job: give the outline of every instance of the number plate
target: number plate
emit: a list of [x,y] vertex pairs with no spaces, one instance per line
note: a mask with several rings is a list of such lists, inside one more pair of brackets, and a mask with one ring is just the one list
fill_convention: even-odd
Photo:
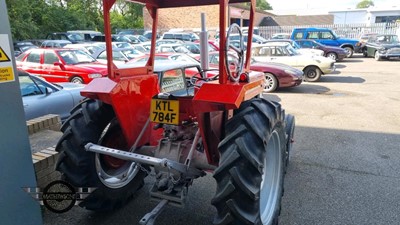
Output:
[[179,101],[175,100],[156,99],[152,99],[151,103],[150,120],[153,122],[178,125],[179,123]]

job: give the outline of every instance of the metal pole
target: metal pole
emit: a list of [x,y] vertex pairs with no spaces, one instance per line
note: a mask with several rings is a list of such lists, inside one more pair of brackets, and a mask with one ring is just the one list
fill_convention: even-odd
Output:
[[0,0],[0,20],[2,24],[0,27],[0,108],[0,150],[1,154],[0,161],[0,224],[42,224],[41,212],[38,202],[22,189],[25,187],[35,188],[36,184],[31,151],[26,123],[19,84],[18,76],[15,64],[14,54],[12,46],[12,41],[6,4],[4,0]]
[[208,33],[206,29],[205,13],[201,13],[201,25],[200,40],[200,44],[201,66],[202,70],[208,70],[209,68],[209,64],[208,45]]

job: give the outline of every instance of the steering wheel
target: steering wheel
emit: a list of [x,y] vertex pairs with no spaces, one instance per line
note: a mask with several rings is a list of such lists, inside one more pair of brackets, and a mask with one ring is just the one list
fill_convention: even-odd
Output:
[[[240,77],[240,75],[243,71],[244,63],[244,46],[243,35],[241,30],[238,24],[234,23],[232,24],[231,24],[227,32],[226,40],[225,53],[225,61],[226,71],[230,79],[234,81],[238,81]],[[228,59],[228,52],[231,47],[237,54],[238,56],[238,63],[236,67],[236,70],[232,73]],[[239,36],[239,47],[234,46],[230,43],[230,39],[231,34],[234,29],[238,30]]]

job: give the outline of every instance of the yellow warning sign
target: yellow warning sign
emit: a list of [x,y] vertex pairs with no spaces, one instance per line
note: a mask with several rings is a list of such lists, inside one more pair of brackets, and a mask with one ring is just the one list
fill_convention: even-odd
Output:
[[10,60],[10,59],[5,52],[1,47],[0,45],[0,62],[9,62]]
[[12,67],[0,67],[0,82],[14,81],[12,80],[14,80],[14,76],[13,69]]

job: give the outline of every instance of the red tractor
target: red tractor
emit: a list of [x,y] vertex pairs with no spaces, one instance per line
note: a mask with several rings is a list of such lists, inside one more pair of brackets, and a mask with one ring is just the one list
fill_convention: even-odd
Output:
[[[262,225],[277,224],[283,190],[283,182],[293,138],[294,126],[294,116],[286,115],[278,103],[265,100],[261,96],[265,82],[263,73],[250,71],[250,56],[251,42],[247,43],[246,53],[240,27],[235,23],[226,30],[228,0],[137,0],[132,2],[144,4],[153,19],[152,33],[157,33],[158,9],[163,8],[219,4],[220,10],[220,60],[219,69],[211,78],[205,69],[191,77],[189,83],[185,78],[185,64],[175,68],[171,65],[158,69],[154,65],[156,35],[152,37],[151,53],[147,63],[134,68],[117,68],[112,62],[110,16],[109,12],[116,0],[103,0],[106,43],[108,53],[108,77],[95,79],[80,93],[88,99],[72,110],[71,116],[62,126],[63,135],[56,148],[60,155],[57,167],[66,181],[77,187],[96,187],[97,189],[81,202],[79,206],[96,211],[112,210],[124,205],[144,183],[144,178],[149,174],[155,174],[155,181],[150,191],[151,197],[160,201],[159,205],[151,212],[144,216],[139,224],[152,224],[164,205],[174,205],[183,206],[188,190],[194,179],[204,176],[208,172],[212,172],[217,184],[217,190],[212,202],[218,212],[214,220],[215,224],[236,225],[251,224]],[[230,0],[231,3],[250,2],[250,24],[247,39],[252,41],[255,0]],[[240,59],[238,65],[232,66],[227,62],[227,52],[229,48],[234,49]],[[241,35],[239,48],[230,44],[229,37],[234,31]]]

